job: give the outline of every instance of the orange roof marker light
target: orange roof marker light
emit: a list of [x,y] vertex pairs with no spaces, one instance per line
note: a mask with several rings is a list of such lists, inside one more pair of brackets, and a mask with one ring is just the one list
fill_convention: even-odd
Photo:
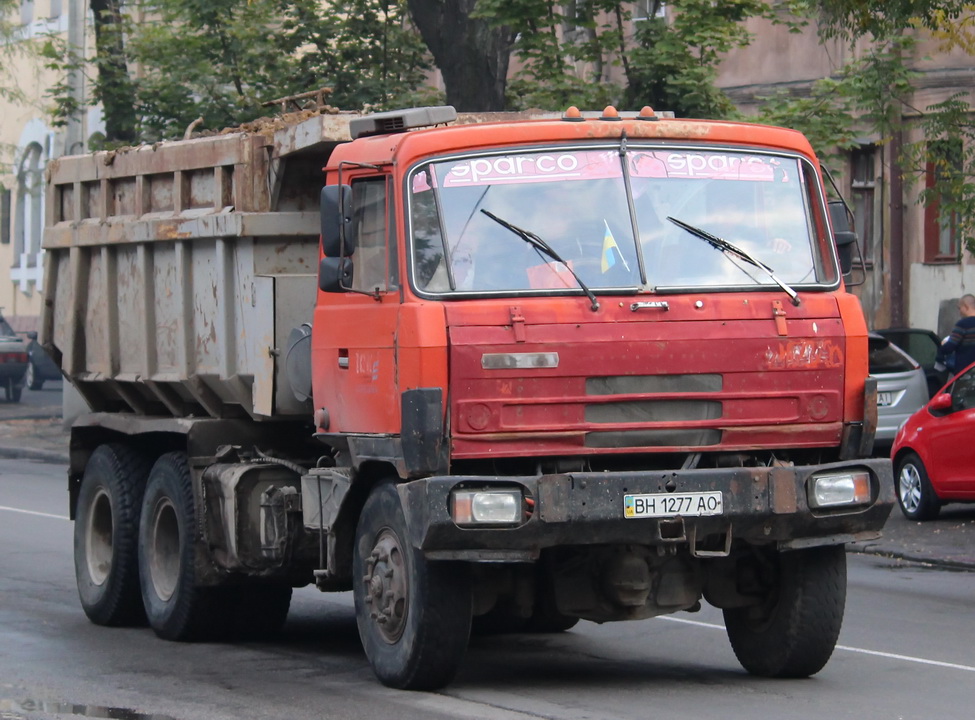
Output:
[[610,105],[611,106],[606,106],[600,119],[602,120],[615,121],[620,121],[621,119],[618,111],[615,107]]
[[570,106],[564,113],[562,117],[563,121],[580,122],[585,120],[580,110],[575,106]]
[[637,117],[638,120],[651,121],[657,121],[660,119],[655,113],[652,107],[648,106],[643,106],[640,111]]

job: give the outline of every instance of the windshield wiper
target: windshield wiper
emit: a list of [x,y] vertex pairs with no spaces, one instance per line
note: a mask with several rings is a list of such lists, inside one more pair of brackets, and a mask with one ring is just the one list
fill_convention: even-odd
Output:
[[591,302],[591,308],[594,313],[600,308],[599,303],[593,291],[583,282],[578,274],[573,269],[549,244],[536,234],[515,225],[482,208],[480,211],[502,226],[506,228],[533,247],[561,264],[569,271]]
[[667,219],[676,225],[708,243],[724,253],[733,255],[758,268],[767,274],[769,278],[789,296],[793,305],[800,306],[800,300],[796,291],[776,276],[771,268],[743,249],[713,234],[677,219],[668,215]]

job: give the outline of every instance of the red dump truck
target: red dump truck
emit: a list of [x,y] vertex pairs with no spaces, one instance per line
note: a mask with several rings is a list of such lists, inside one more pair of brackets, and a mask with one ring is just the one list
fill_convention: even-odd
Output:
[[846,602],[845,542],[877,537],[893,505],[890,462],[867,458],[875,425],[876,390],[867,372],[867,330],[857,298],[845,290],[840,259],[854,235],[831,215],[817,160],[801,133],[779,128],[606,111],[521,120],[456,116],[452,108],[434,107],[368,115],[325,115],[235,133],[58,159],[48,173],[44,342],[91,409],[71,429],[69,484],[80,604],[95,624],[145,623],[164,639],[181,640],[269,633],[282,628],[295,586],[353,592],[360,637],[380,681],[395,688],[436,688],[452,680],[474,627],[552,633],[585,621],[635,620],[713,605],[722,609],[733,650],[749,673],[779,678],[819,672],[834,650]]

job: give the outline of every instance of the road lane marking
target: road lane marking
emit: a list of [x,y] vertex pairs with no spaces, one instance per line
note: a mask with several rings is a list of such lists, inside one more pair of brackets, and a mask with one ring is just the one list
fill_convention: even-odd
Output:
[[[871,650],[842,645],[836,645],[837,650],[902,661],[970,672],[975,673],[975,666],[972,666],[892,653]],[[657,619],[711,629],[726,630],[723,625],[691,620],[669,616],[661,616]]]
[[844,651],[903,661],[971,672],[975,672],[975,666],[970,666],[959,664],[891,653],[870,650],[840,645],[836,645],[836,649],[844,650]]
[[6,511],[35,516],[68,521],[71,519],[66,516],[62,516],[48,513],[33,511],[17,508],[2,506],[0,506],[0,511]]

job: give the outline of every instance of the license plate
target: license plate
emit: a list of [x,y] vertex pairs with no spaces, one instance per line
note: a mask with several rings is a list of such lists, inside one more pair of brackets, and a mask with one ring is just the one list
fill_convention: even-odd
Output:
[[719,515],[723,514],[723,494],[719,491],[703,492],[654,494],[630,494],[624,496],[624,518],[649,518],[682,516],[693,517]]
[[877,393],[877,405],[880,407],[884,407],[892,405],[893,401],[893,392],[889,391],[883,391]]

